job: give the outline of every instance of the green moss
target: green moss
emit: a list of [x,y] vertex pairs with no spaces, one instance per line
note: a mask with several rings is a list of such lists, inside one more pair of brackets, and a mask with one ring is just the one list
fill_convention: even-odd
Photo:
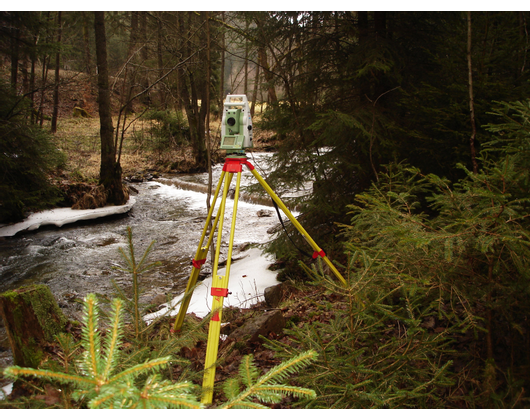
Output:
[[[38,367],[44,356],[41,340],[52,342],[56,334],[63,332],[68,321],[57,304],[49,288],[45,285],[34,285],[3,293],[1,296],[5,302],[9,302],[11,326],[8,330],[10,342],[13,349],[13,354],[16,364],[31,367]],[[33,332],[26,335],[19,333],[25,331],[34,326],[27,324],[36,321],[27,319],[28,315],[28,310],[33,312],[42,332],[41,334],[38,327],[32,328]]]
[[47,340],[52,341],[55,335],[63,331],[68,321],[62,312],[50,290],[46,285],[33,285],[34,291],[24,294],[24,299],[27,304],[31,305]]

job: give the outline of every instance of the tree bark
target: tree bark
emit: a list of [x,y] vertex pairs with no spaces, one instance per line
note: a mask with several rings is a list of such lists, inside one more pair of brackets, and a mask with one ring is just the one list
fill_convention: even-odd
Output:
[[98,73],[98,99],[100,122],[101,154],[100,175],[99,183],[104,186],[107,193],[107,204],[121,205],[126,203],[128,199],[128,192],[123,188],[121,180],[121,166],[116,160],[116,151],[113,139],[113,133],[114,129],[112,120],[108,74],[104,12],[94,12],[95,23],[96,54]]
[[274,103],[278,101],[274,85],[272,81],[273,77],[268,64],[267,54],[265,48],[266,47],[259,47],[258,51],[259,63],[262,68],[263,68],[264,72],[264,76],[267,83],[268,94],[270,103]]
[[[158,76],[160,80],[163,77],[164,73],[162,48],[163,44],[163,21],[162,23],[163,12],[158,12],[157,29],[157,49],[158,71]],[[167,109],[166,97],[165,94],[165,82],[161,82],[158,87],[159,91],[160,109]]]
[[68,321],[57,304],[49,288],[44,285],[34,285],[28,287],[6,292],[0,295],[0,315],[2,316],[13,355],[14,364],[19,366],[37,368],[44,357],[44,347],[48,342],[52,342],[56,334],[64,332]]
[[[51,123],[51,132],[56,133],[57,129],[57,125],[59,105],[59,95],[60,73],[60,53],[59,50],[56,54],[55,73],[55,80],[53,100],[53,111]],[[57,42],[59,46],[61,44],[61,40],[62,32],[61,11],[59,11],[57,15],[57,23],[58,31]]]
[[[122,93],[122,103],[126,103],[125,115],[134,113],[133,105],[131,99],[134,95],[137,70],[128,63],[125,72],[124,82],[126,85]],[[136,54],[136,50],[138,43],[139,34],[138,33],[138,16],[139,12],[135,11],[131,11],[131,24],[128,48],[128,59],[130,63],[134,63],[133,55]]]
[[150,92],[146,90],[150,84],[149,79],[149,75],[147,67],[147,61],[149,57],[148,50],[147,20],[148,12],[140,11],[139,14],[139,34],[140,40],[142,44],[142,48],[140,52],[142,70],[140,79],[141,87],[142,91],[145,91],[145,93],[141,95],[140,99],[143,104],[147,106],[151,104]]
[[252,98],[251,110],[251,115],[255,115],[255,106],[257,101],[259,86],[260,85],[259,80],[259,71],[260,67],[256,65],[256,73],[254,81],[254,90]]
[[[220,110],[219,114],[222,115],[223,106],[225,97],[224,87],[225,71],[225,52],[226,44],[225,33],[224,30],[221,34],[221,70],[219,96],[219,110]],[[225,12],[221,12],[221,18],[223,22],[225,18]]]
[[83,12],[83,35],[84,51],[85,71],[88,75],[92,74],[92,61],[90,52],[89,31],[89,17],[88,12]]
[[476,133],[475,112],[474,107],[473,82],[472,73],[472,59],[471,55],[472,39],[472,31],[471,12],[467,12],[468,33],[467,40],[467,52],[468,74],[469,101],[470,113],[470,118],[471,122],[472,132],[470,139],[470,148],[473,171],[476,175],[478,172],[478,164],[476,158],[476,151],[475,147]]
[[19,42],[20,30],[17,28],[10,28],[11,36],[11,69],[10,82],[13,89],[16,93],[17,86],[18,76],[19,47]]

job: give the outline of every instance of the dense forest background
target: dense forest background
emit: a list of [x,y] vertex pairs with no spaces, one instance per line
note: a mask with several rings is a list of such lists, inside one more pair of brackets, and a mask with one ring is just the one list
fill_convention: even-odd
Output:
[[[21,219],[27,211],[54,205],[65,199],[51,179],[67,158],[53,145],[58,122],[84,112],[103,121],[102,98],[109,94],[110,136],[104,143],[104,126],[101,122],[101,167],[99,183],[105,187],[107,202],[120,202],[119,185],[106,182],[106,175],[121,180],[120,154],[130,140],[130,124],[141,118],[156,122],[159,132],[156,147],[189,154],[193,163],[188,170],[206,170],[218,157],[218,132],[212,128],[218,120],[222,102],[227,93],[246,93],[252,105],[256,131],[277,151],[267,180],[276,191],[296,188],[311,179],[314,189],[289,203],[300,207],[302,223],[350,275],[351,289],[332,292],[348,294],[350,305],[344,320],[358,319],[330,335],[355,334],[333,349],[336,361],[356,368],[334,379],[354,384],[338,395],[330,384],[317,383],[337,405],[364,388],[362,398],[377,405],[410,399],[415,404],[434,407],[441,401],[466,401],[465,406],[527,407],[530,369],[528,258],[529,254],[528,197],[528,136],[530,84],[528,12],[161,12],[0,12],[1,95],[0,100],[0,223]],[[284,234],[269,247],[284,264],[286,277],[300,278],[299,255]],[[398,353],[413,371],[391,378],[384,375]],[[381,384],[393,384],[384,390],[374,385],[377,368],[376,354],[388,363],[381,368]],[[326,283],[326,273],[306,267],[313,280]],[[72,97],[67,89],[74,84],[84,86],[83,95]],[[359,344],[374,357],[363,366]],[[379,346],[374,337],[392,338],[391,343]],[[406,326],[408,333],[394,335],[393,330]],[[315,337],[321,352],[332,351]],[[304,247],[293,228],[290,238]],[[458,353],[458,363],[446,364]],[[105,33],[98,38],[98,21]],[[421,336],[422,350],[415,345]]]
[[[333,184],[335,188],[314,189],[314,214],[341,213],[357,193],[371,184],[384,164],[405,160],[420,169],[457,180],[463,173],[454,166],[459,162],[476,171],[481,144],[492,138],[485,126],[496,119],[490,114],[496,102],[520,100],[527,97],[527,25],[525,12],[355,12],[109,12],[105,13],[107,63],[113,116],[118,117],[113,135],[117,155],[130,119],[159,111],[178,113],[188,126],[187,137],[197,168],[207,170],[207,143],[205,126],[208,118],[217,119],[226,93],[246,93],[251,101],[254,113],[266,106],[259,130],[272,130],[280,144],[280,162],[271,182],[279,184],[313,179],[316,185]],[[95,116],[94,100],[97,96],[97,59],[93,12],[3,12],[1,43],[5,123],[26,112],[27,121],[41,126],[49,118],[51,132],[57,131],[57,119],[71,116],[77,107]],[[69,96],[67,86],[86,82],[83,97]],[[332,153],[318,154],[321,147],[332,147]]]

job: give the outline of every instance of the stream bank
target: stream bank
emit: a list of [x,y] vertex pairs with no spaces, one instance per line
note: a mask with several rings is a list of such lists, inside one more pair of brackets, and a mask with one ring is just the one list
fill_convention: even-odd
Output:
[[[149,260],[160,262],[160,266],[140,276],[141,303],[145,305],[152,303],[161,304],[183,292],[191,271],[191,261],[195,254],[206,216],[206,193],[186,189],[185,183],[204,186],[208,174],[195,174],[182,176],[170,176],[131,184],[137,192],[134,205],[128,213],[95,220],[85,220],[62,226],[45,226],[33,231],[21,232],[14,236],[0,238],[0,293],[31,284],[38,283],[47,284],[68,319],[81,320],[82,306],[81,301],[89,292],[111,297],[115,295],[113,280],[127,293],[132,293],[132,281],[129,275],[115,268],[125,266],[119,249],[127,250],[127,227],[131,226],[136,256],[140,257],[150,244],[155,241]],[[266,244],[271,238],[270,230],[276,227],[278,220],[269,206],[240,201],[234,242],[236,254],[248,244]],[[0,365],[10,364],[7,341],[2,339],[0,330]],[[230,223],[225,222],[221,261],[225,260]],[[227,199],[226,218],[232,214],[233,201]],[[211,264],[208,260],[201,272],[207,277],[211,271]],[[222,167],[218,165],[214,169],[214,183]],[[251,179],[245,176],[241,184],[248,185]]]

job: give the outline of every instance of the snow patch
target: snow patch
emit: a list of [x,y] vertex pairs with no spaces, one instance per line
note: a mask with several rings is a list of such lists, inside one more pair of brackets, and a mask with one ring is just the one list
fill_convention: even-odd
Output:
[[107,206],[95,209],[79,210],[74,210],[70,208],[60,208],[33,213],[23,221],[15,224],[0,226],[0,237],[13,236],[22,231],[30,231],[35,230],[45,225],[53,225],[60,227],[66,224],[72,223],[83,220],[89,220],[114,215],[126,213],[130,211],[136,201],[135,197],[131,196],[125,205],[117,206]]
[[[268,270],[273,260],[259,249],[253,248],[237,256],[243,258],[232,263],[230,273],[228,289],[230,294],[224,299],[223,306],[228,307],[248,308],[264,300],[264,290],[279,283],[276,278],[278,273]],[[192,313],[199,317],[206,317],[210,312],[213,297],[209,294],[213,282],[211,276],[196,284],[187,312]],[[144,316],[145,322],[150,322],[157,318],[164,316],[177,316],[184,293],[175,298],[161,310]],[[226,268],[218,269],[218,275],[225,275]]]
[[13,383],[11,383],[3,387],[2,388],[3,392],[0,392],[0,400],[4,399],[4,395],[8,396],[11,394],[13,386]]

